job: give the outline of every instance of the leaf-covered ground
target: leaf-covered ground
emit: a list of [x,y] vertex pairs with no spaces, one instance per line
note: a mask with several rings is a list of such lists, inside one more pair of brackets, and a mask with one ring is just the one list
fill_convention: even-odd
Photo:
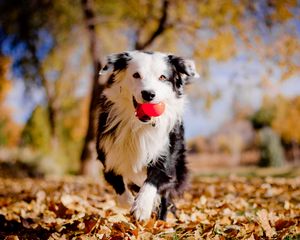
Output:
[[134,221],[126,210],[117,208],[111,190],[104,185],[83,177],[67,177],[60,179],[8,179],[0,179],[0,239],[111,239],[115,240],[124,239],[243,239],[300,239],[300,177],[286,178],[206,177],[201,177],[194,179],[188,191],[180,198],[175,201],[178,219],[170,214],[167,222],[151,220],[146,223],[139,223]]

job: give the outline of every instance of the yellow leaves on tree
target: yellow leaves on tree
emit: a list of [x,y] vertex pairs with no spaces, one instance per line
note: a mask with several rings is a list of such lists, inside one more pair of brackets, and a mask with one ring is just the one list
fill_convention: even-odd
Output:
[[273,21],[276,20],[281,22],[286,21],[292,18],[293,17],[292,8],[297,6],[297,0],[289,0],[281,1],[275,0],[271,0],[267,2],[269,2],[269,5],[273,6],[274,11],[270,14],[270,17]]
[[207,0],[209,1],[196,1],[197,8],[198,10],[199,16],[209,19],[210,23],[210,26],[214,29],[216,29],[222,26],[230,24],[235,26],[239,25],[239,20],[243,13],[244,13],[245,7],[243,4],[237,4],[236,1],[232,0],[224,0],[220,5],[220,1],[211,0]]
[[299,96],[291,100],[285,99],[282,97],[279,98],[276,103],[276,112],[274,120],[272,122],[272,126],[276,132],[278,132],[285,141],[289,142],[296,141],[294,142],[300,143],[300,124],[299,126],[300,118],[300,98]]
[[11,81],[9,81],[7,76],[10,66],[10,62],[9,58],[0,55],[0,146],[2,145],[11,146],[16,145],[19,139],[20,133],[20,127],[11,120],[11,109],[10,109],[6,106],[5,105],[5,100],[11,88]]
[[0,104],[2,104],[2,103],[5,98],[11,87],[10,81],[7,78],[7,74],[10,64],[10,62],[8,58],[1,56],[0,57]]
[[236,46],[235,39],[232,32],[230,31],[223,31],[221,32],[205,42],[202,46],[198,46],[199,51],[196,54],[196,56],[202,59],[214,59],[218,61],[222,61],[226,60],[235,55],[236,50]]
[[[271,49],[270,49],[273,53],[278,59],[278,63],[281,68],[283,71],[281,79],[286,80],[291,77],[295,75],[300,73],[299,59],[300,57],[300,42],[298,36],[288,35],[287,36],[283,36],[276,42],[275,46],[273,46],[273,50]],[[276,54],[274,51],[274,48],[276,49]]]

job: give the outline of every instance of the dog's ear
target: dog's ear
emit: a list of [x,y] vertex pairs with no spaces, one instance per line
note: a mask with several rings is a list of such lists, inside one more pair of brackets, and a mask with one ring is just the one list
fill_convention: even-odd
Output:
[[116,74],[121,71],[127,68],[128,63],[132,58],[128,52],[121,52],[123,53],[112,54],[107,57],[107,60],[105,66],[99,71],[100,78],[99,80],[101,84],[103,84],[107,83],[110,77],[113,73]]
[[186,84],[190,83],[192,79],[197,78],[199,78],[199,75],[196,70],[195,64],[193,60],[187,60],[177,56],[171,55],[170,56],[169,54],[168,59],[170,63],[174,68],[181,76],[184,81],[185,85]]

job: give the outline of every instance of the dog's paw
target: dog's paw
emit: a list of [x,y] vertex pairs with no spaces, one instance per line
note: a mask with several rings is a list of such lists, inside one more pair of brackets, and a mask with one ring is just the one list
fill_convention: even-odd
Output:
[[151,216],[152,211],[154,206],[155,196],[156,198],[157,189],[156,187],[150,184],[145,184],[141,189],[136,198],[133,204],[131,211],[136,220],[140,221],[144,221],[148,220]]
[[134,202],[134,198],[132,194],[130,192],[126,191],[122,194],[117,196],[117,206],[123,208],[127,208],[127,209],[131,207],[132,206]]
[[136,200],[133,205],[131,210],[131,214],[133,215],[136,220],[140,221],[144,221],[148,220],[151,216],[152,211],[153,207],[149,204],[149,202],[144,203],[144,202],[140,200]]

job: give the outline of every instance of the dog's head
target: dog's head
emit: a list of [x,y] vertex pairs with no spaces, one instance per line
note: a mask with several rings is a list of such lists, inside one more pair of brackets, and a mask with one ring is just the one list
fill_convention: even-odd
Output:
[[134,105],[141,103],[157,103],[162,102],[167,104],[170,103],[176,104],[176,99],[182,98],[184,91],[184,86],[189,83],[192,79],[197,77],[198,75],[196,71],[194,62],[191,60],[186,60],[180,57],[175,56],[158,52],[152,52],[130,51],[111,55],[107,58],[107,62],[103,69],[100,72],[100,82],[106,85],[107,88],[113,88],[121,94],[120,88],[128,98],[134,99],[133,100]]

